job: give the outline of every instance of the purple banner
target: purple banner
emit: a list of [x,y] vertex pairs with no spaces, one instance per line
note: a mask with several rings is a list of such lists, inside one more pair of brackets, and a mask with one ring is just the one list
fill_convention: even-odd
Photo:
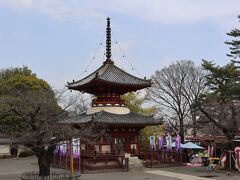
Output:
[[172,138],[169,134],[167,137],[166,135],[166,140],[167,150],[170,151],[172,150]]
[[154,149],[155,147],[155,136],[150,136],[150,149]]
[[158,150],[161,150],[163,146],[163,138],[160,136],[158,136]]
[[177,135],[175,142],[175,147],[177,152],[179,152],[181,149],[181,139],[179,135]]

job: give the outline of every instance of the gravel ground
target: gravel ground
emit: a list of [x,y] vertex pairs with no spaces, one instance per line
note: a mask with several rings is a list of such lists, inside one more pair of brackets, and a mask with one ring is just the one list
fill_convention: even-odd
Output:
[[[214,179],[225,180],[240,180],[240,175],[236,172],[230,174],[232,175],[227,175],[227,172],[209,172],[206,167],[187,167],[176,167],[154,168],[150,168],[134,169],[127,172],[109,172],[89,174],[83,174],[80,179],[83,180],[175,180],[179,179],[190,180],[197,180],[201,179],[210,180]],[[36,157],[29,157],[27,158],[1,159],[0,160],[0,180],[19,180],[22,172],[31,171],[37,171],[38,169],[37,161]],[[65,170],[52,168],[52,171],[63,171]]]

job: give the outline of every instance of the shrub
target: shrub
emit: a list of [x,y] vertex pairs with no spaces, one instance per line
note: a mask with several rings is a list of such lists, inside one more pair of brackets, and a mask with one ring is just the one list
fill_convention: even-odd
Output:
[[24,151],[23,151],[19,153],[19,157],[27,157],[35,155],[34,154],[34,152],[30,150],[26,150]]
[[0,155],[0,159],[7,159],[11,158],[11,155]]

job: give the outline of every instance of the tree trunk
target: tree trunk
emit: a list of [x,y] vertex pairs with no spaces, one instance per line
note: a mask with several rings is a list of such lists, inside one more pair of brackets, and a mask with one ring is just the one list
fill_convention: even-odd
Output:
[[233,144],[232,139],[228,139],[227,152],[226,150],[227,155],[226,160],[226,168],[229,172],[230,171],[235,168],[235,162],[232,156],[233,153],[230,151],[233,151]]
[[45,147],[39,147],[41,148],[37,148],[37,152],[36,152],[38,160],[39,172],[39,176],[49,176],[50,174],[50,165],[51,155],[51,151],[48,149],[43,148]]
[[181,138],[181,143],[184,143],[184,130],[183,119],[180,119],[180,127],[179,134]]

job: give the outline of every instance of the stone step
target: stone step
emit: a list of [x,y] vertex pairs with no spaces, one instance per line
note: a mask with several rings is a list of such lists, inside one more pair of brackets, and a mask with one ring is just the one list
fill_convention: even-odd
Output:
[[140,168],[145,167],[143,165],[143,161],[138,158],[137,156],[132,156],[134,157],[130,157],[129,160],[129,168]]

